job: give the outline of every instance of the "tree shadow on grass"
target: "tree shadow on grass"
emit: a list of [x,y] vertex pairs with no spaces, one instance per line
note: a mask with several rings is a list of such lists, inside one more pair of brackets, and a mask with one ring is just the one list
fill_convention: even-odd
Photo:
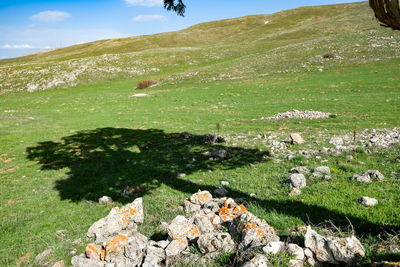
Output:
[[[158,129],[141,130],[137,129],[115,128],[100,128],[94,130],[82,131],[70,136],[63,137],[61,142],[41,142],[36,146],[27,148],[28,159],[40,162],[42,170],[57,170],[65,168],[69,169],[68,178],[56,181],[55,187],[59,192],[61,199],[67,199],[73,201],[91,200],[96,201],[100,197],[106,195],[111,196],[114,200],[125,203],[129,200],[122,197],[121,193],[127,185],[136,191],[135,197],[143,196],[163,184],[185,193],[194,193],[199,189],[199,185],[178,177],[179,172],[189,174],[196,172],[207,171],[211,169],[227,170],[262,161],[268,153],[257,150],[226,146],[219,144],[208,144],[204,142],[205,136],[201,135],[192,135],[186,138],[177,133],[167,133]],[[299,218],[303,221],[315,224],[328,220],[341,227],[347,227],[350,220],[358,234],[375,234],[394,229],[395,225],[378,225],[367,220],[321,207],[291,200],[258,199],[252,198],[255,203],[267,211],[271,211]],[[227,152],[227,158],[210,160],[209,152],[223,149]],[[230,195],[236,198],[245,198],[250,199],[247,194],[239,191],[231,190]],[[200,188],[213,192],[216,187],[210,185],[206,186]]]

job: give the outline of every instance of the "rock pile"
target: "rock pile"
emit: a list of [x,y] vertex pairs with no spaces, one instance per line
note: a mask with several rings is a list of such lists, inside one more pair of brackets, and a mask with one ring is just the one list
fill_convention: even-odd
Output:
[[351,178],[359,182],[366,183],[371,183],[373,179],[374,180],[382,181],[384,180],[384,176],[377,170],[369,170],[365,171],[360,175],[356,174]]
[[324,118],[328,118],[331,114],[332,113],[328,113],[316,111],[309,110],[311,111],[300,111],[295,109],[289,112],[279,113],[273,116],[265,118],[260,118],[262,119],[267,120],[271,120],[290,119],[311,119]]
[[[87,232],[87,236],[93,238],[94,242],[87,245],[85,253],[72,258],[72,265],[85,267],[92,266],[149,266],[163,266],[176,263],[184,264],[196,264],[200,266],[207,266],[222,253],[236,253],[239,265],[248,267],[257,266],[267,266],[269,255],[284,252],[293,257],[290,261],[291,266],[302,266],[305,261],[314,266],[319,262],[324,263],[352,263],[364,256],[364,250],[359,241],[353,236],[349,238],[324,237],[319,235],[309,227],[305,236],[305,248],[301,248],[299,245],[282,242],[276,232],[269,224],[250,213],[244,206],[239,204],[232,198],[213,198],[209,191],[199,191],[185,201],[185,211],[188,216],[177,216],[167,227],[168,239],[156,242],[137,232],[137,224],[143,222],[144,215],[141,197],[131,203],[120,208],[114,207],[107,216],[94,223]],[[191,253],[191,249],[196,248],[199,253]],[[265,254],[258,254],[261,250]]]

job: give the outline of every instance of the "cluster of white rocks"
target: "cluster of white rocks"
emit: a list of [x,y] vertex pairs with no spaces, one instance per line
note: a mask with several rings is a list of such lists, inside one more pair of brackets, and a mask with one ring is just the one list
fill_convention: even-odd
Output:
[[265,120],[272,120],[291,119],[311,119],[324,118],[328,118],[332,114],[324,112],[308,110],[304,111],[301,111],[294,109],[291,111],[286,112],[282,113],[279,113],[273,116],[265,118],[263,117],[260,119]]
[[[250,213],[244,206],[237,203],[234,199],[225,197],[215,198],[207,191],[199,191],[183,202],[186,216],[177,216],[166,228],[168,232],[168,239],[156,242],[137,232],[137,224],[144,221],[143,207],[141,198],[136,199],[131,203],[120,208],[116,207],[112,209],[108,215],[94,223],[87,232],[87,236],[93,238],[94,242],[87,245],[85,253],[72,258],[72,265],[84,267],[93,266],[113,267],[132,266],[165,266],[177,264],[196,264],[200,266],[208,266],[223,253],[236,253],[237,265],[249,267],[258,266],[268,266],[269,255],[283,252],[293,257],[290,261],[290,266],[303,266],[306,262],[314,266],[324,263],[347,264],[356,262],[365,255],[364,249],[359,241],[353,236],[349,238],[325,237],[317,233],[308,226],[305,236],[305,244],[304,249],[297,244],[281,242],[275,230],[269,224]],[[197,248],[200,253],[190,253],[193,247]],[[227,192],[218,192],[223,195]]]

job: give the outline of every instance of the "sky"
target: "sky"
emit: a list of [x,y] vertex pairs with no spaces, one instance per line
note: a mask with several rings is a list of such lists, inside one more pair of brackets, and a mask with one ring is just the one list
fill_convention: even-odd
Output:
[[163,9],[163,0],[19,0],[0,0],[0,59],[20,56],[40,50],[58,48],[97,40],[128,37],[180,30],[199,23],[216,20],[258,14],[269,14],[306,5],[322,5],[355,2],[343,0],[312,0],[308,1],[290,0],[283,1],[251,0],[183,0],[187,6],[185,17],[178,16],[174,13]]

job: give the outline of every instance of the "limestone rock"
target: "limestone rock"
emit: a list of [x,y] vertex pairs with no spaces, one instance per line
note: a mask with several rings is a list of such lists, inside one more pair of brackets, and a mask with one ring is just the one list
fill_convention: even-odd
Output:
[[306,180],[305,176],[301,173],[295,173],[290,176],[288,181],[292,187],[299,189],[306,187]]
[[303,166],[298,166],[296,167],[291,169],[290,172],[291,173],[297,173],[301,174],[306,175],[310,173],[310,171],[307,167]]
[[190,222],[184,216],[180,216],[180,215],[176,217],[175,218],[168,227],[168,235],[174,240],[180,239],[182,238],[186,238],[188,232],[190,228]]
[[167,258],[171,258],[177,256],[188,247],[188,242],[186,238],[187,237],[181,237],[183,238],[173,240],[168,246],[165,250],[165,251]]
[[302,193],[300,189],[294,187],[293,186],[288,194],[290,196],[296,196],[301,194]]
[[227,151],[223,149],[220,150],[211,152],[211,157],[213,158],[217,158],[222,159],[226,158],[227,154]]
[[143,223],[144,217],[142,202],[142,198],[138,198],[131,203],[126,205],[121,208],[115,207],[110,212],[106,217],[102,218],[93,224],[89,229],[87,233],[87,237],[95,237],[96,242],[102,242],[106,241],[108,237],[112,236],[124,229],[125,229],[132,223]]
[[331,172],[329,167],[327,166],[319,166],[315,168],[311,176],[317,178],[323,178],[329,181]]
[[384,176],[377,170],[366,170],[368,171],[364,171],[361,175],[356,175],[358,174],[353,175],[353,180],[357,180],[358,182],[367,183],[371,183],[373,179],[374,180],[382,181],[384,180]]
[[227,181],[221,181],[221,185],[224,186],[229,186],[229,182]]
[[269,262],[267,257],[263,255],[259,254],[258,254],[249,261],[243,264],[242,267],[268,267],[268,262]]
[[197,225],[201,233],[209,233],[214,231],[214,227],[211,220],[212,220],[213,216],[211,213],[209,217],[208,215],[196,214],[194,217],[194,221],[195,225]]
[[315,255],[316,259],[320,262],[327,263],[338,264],[339,262],[348,264],[353,263],[365,256],[365,251],[358,239],[353,236],[348,238],[326,237],[320,235],[313,230],[309,226],[305,235],[305,246],[311,250]]
[[98,260],[104,260],[105,252],[101,247],[95,244],[91,243],[87,245],[85,252],[87,258]]
[[77,267],[104,267],[106,264],[106,262],[98,260],[85,258],[84,256],[74,256],[73,258],[72,256],[71,262],[72,266]]
[[296,257],[293,259],[296,260],[303,261],[305,258],[304,252],[302,248],[296,244],[288,244],[286,249],[288,254],[288,255]]
[[230,235],[227,233],[208,233],[200,236],[197,242],[199,248],[202,253],[205,254],[215,252],[231,252],[235,250],[236,246]]
[[144,255],[145,257],[145,252],[147,245],[148,240],[147,237],[139,233],[135,233],[133,236],[129,237],[128,245],[125,247],[125,251],[124,256],[132,260],[132,264],[134,265],[138,265],[142,262]]
[[[148,246],[146,252],[146,256],[144,261],[142,265],[142,267],[155,267],[162,266],[161,263],[166,257],[166,253],[165,253],[164,249],[153,246]],[[140,264],[137,265],[140,266]]]
[[372,182],[371,178],[370,177],[370,176],[362,174],[363,175],[359,175],[355,174],[356,175],[353,175],[352,179],[357,181],[361,183],[365,183],[367,184]]
[[338,136],[334,136],[336,137],[332,137],[329,142],[331,144],[336,145],[334,146],[343,145],[344,143],[343,138],[342,138]]
[[366,207],[372,207],[378,204],[378,202],[375,198],[365,197],[365,196],[361,198],[360,197],[359,202],[360,204]]
[[51,248],[50,248],[48,249],[47,249],[42,252],[35,257],[35,261],[39,261],[39,262],[46,258],[47,257],[55,251]]
[[195,204],[187,200],[184,200],[184,210],[185,214],[192,212],[195,212],[200,210],[201,209],[201,205],[197,204]]
[[53,264],[52,267],[63,267],[64,266],[64,262],[62,260],[60,261],[59,261]]
[[190,201],[195,204],[203,205],[205,203],[211,200],[212,200],[212,195],[207,191],[201,191],[199,190],[198,192],[194,194],[190,197]]
[[303,144],[304,142],[303,138],[299,135],[301,134],[295,133],[291,133],[290,136],[292,145],[293,144]]
[[101,204],[112,204],[113,202],[112,198],[108,196],[104,196],[100,198],[99,197],[98,202]]
[[270,242],[264,247],[263,248],[264,253],[269,254],[276,254],[284,250],[285,246],[285,243],[281,241],[273,241],[271,242]]
[[112,238],[106,243],[105,248],[105,261],[110,262],[114,262],[115,259],[120,258],[124,255],[125,248],[129,243],[129,239],[127,235],[122,234],[118,234]]

